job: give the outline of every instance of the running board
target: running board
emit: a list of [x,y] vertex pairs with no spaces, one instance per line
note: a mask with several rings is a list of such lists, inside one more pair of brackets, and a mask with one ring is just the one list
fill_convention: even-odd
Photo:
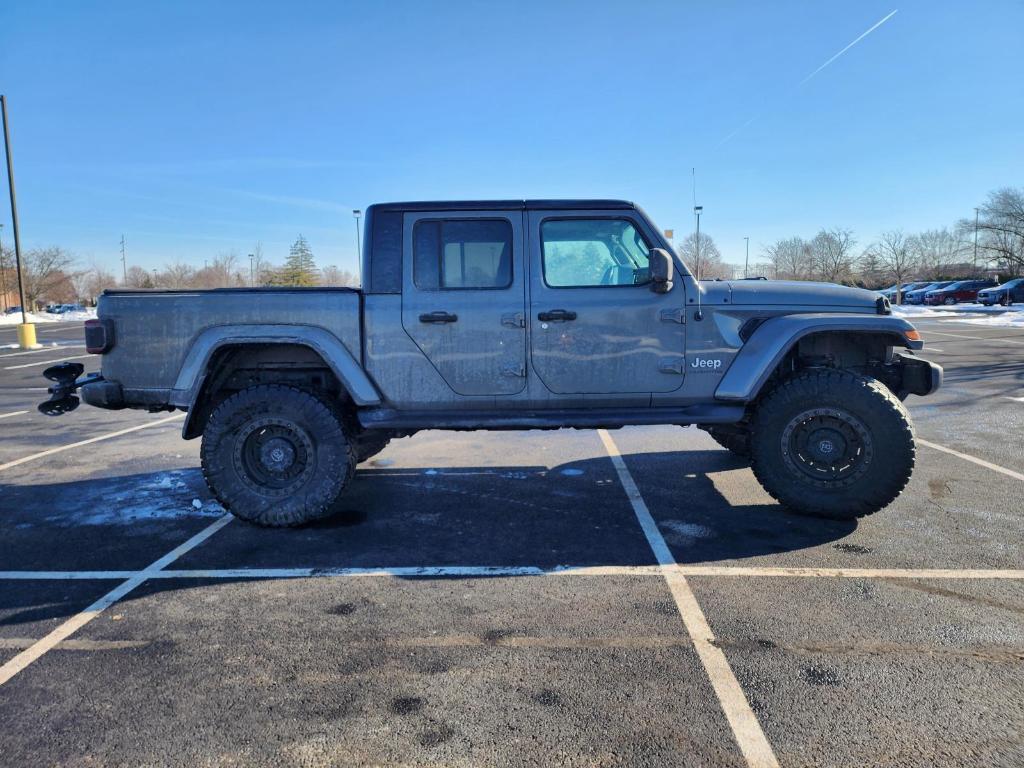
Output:
[[455,430],[511,430],[577,428],[614,428],[631,425],[658,425],[729,424],[739,422],[743,417],[746,408],[742,405],[699,404],[690,406],[667,408],[663,407],[630,409],[608,408],[526,410],[520,412],[504,410],[499,414],[492,411],[402,411],[389,408],[361,409],[358,413],[360,424],[367,429],[391,429],[414,430],[436,429]]

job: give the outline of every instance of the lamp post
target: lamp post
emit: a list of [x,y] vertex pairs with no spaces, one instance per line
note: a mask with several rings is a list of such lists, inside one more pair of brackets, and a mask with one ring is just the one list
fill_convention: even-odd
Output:
[[255,280],[254,265],[255,255],[251,253],[247,255],[250,261],[250,287],[255,287]]
[[978,238],[979,209],[979,208],[975,208],[976,215],[974,231],[974,242],[973,265],[976,272],[977,269],[977,260]]
[[700,217],[703,207],[695,205],[694,210],[696,217],[695,257],[694,257],[696,272],[696,279],[701,280],[700,243]]
[[19,345],[24,349],[37,348],[34,324],[30,324],[27,319],[24,283],[21,261],[19,226],[16,203],[16,199],[7,111],[6,97],[0,94],[0,112],[2,116],[6,162],[9,186],[9,194],[12,218],[12,224],[15,252],[16,270],[21,308],[22,321],[17,330]]
[[746,251],[744,271],[744,278],[748,278],[749,253],[749,237],[744,237],[746,245]]

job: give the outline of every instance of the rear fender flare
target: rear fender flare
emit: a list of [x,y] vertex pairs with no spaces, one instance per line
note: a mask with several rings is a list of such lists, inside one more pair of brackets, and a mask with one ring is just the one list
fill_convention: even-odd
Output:
[[[206,329],[194,339],[183,361],[170,397],[170,404],[192,411],[206,378],[208,366],[214,354],[225,346],[257,344],[288,344],[305,346],[318,353],[331,369],[356,405],[361,407],[379,405],[382,401],[378,391],[361,366],[338,338],[323,328],[300,325],[232,325]],[[187,431],[190,418],[186,418],[183,434]]]
[[749,402],[755,398],[769,377],[786,355],[800,339],[811,334],[826,332],[857,333],[890,336],[894,345],[916,350],[923,348],[923,342],[908,337],[915,327],[905,319],[889,315],[823,313],[776,316],[764,321],[754,332],[738,353],[716,389],[715,399],[736,402]]

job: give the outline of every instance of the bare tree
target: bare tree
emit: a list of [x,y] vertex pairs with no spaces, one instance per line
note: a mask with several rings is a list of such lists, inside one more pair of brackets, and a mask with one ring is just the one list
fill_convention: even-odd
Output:
[[[993,259],[1013,273],[1017,273],[1024,270],[1024,189],[1002,188],[989,194],[988,199],[979,209],[977,225],[979,250],[986,254],[987,259]],[[960,231],[973,233],[975,220],[964,219],[959,224]]]
[[151,272],[137,265],[133,265],[127,268],[126,280],[125,284],[127,288],[136,289],[151,289],[155,287],[154,277]]
[[962,273],[966,254],[964,248],[965,244],[961,239],[946,228],[924,231],[908,239],[908,245],[914,251],[921,270],[921,276],[925,279],[938,280],[955,273]]
[[711,237],[705,233],[701,233],[698,247],[697,234],[694,232],[687,236],[680,245],[679,250],[683,259],[698,280],[732,277],[732,268],[722,262],[721,253]]
[[96,264],[92,264],[89,269],[82,273],[78,287],[79,298],[94,304],[105,289],[118,287],[117,278],[108,270]]
[[835,227],[827,230],[821,229],[810,243],[810,247],[815,271],[820,278],[829,282],[848,282],[852,281],[855,258],[852,251],[856,243],[852,230]]
[[181,289],[194,287],[196,272],[195,268],[180,261],[176,261],[166,265],[162,271],[158,273],[156,281],[161,287],[171,289]]
[[320,272],[319,284],[323,286],[330,286],[353,287],[357,285],[355,277],[350,271],[341,269],[334,265],[330,265],[322,268]]
[[48,300],[55,301],[62,301],[66,298],[73,298],[74,291],[69,278],[69,271],[75,259],[70,254],[57,246],[30,250],[24,254],[23,273],[25,285],[25,298],[29,308],[35,309],[38,303]]
[[[903,232],[899,230],[892,230],[883,233],[878,242],[872,247],[876,250],[878,260],[884,271],[895,279],[897,286],[900,286],[918,270],[917,256]],[[897,304],[901,301],[900,291],[896,291]]]
[[[15,297],[17,293],[17,278],[14,254],[13,250],[4,247],[0,243],[0,301],[2,301],[2,309],[7,310],[9,305],[8,296]],[[13,298],[12,301],[16,302],[18,298]]]
[[764,248],[763,254],[772,265],[775,279],[802,280],[811,279],[813,271],[813,262],[811,246],[799,236],[780,240]]

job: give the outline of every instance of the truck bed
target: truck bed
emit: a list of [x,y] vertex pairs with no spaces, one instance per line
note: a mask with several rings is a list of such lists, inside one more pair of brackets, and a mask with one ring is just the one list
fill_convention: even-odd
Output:
[[340,341],[356,361],[361,361],[361,291],[349,288],[237,288],[202,290],[107,290],[100,300],[98,318],[113,326],[113,346],[102,358],[101,374],[109,381],[123,383],[125,398],[130,401],[156,405],[171,402],[171,393],[188,354],[203,333],[221,326],[293,325],[322,329]]

